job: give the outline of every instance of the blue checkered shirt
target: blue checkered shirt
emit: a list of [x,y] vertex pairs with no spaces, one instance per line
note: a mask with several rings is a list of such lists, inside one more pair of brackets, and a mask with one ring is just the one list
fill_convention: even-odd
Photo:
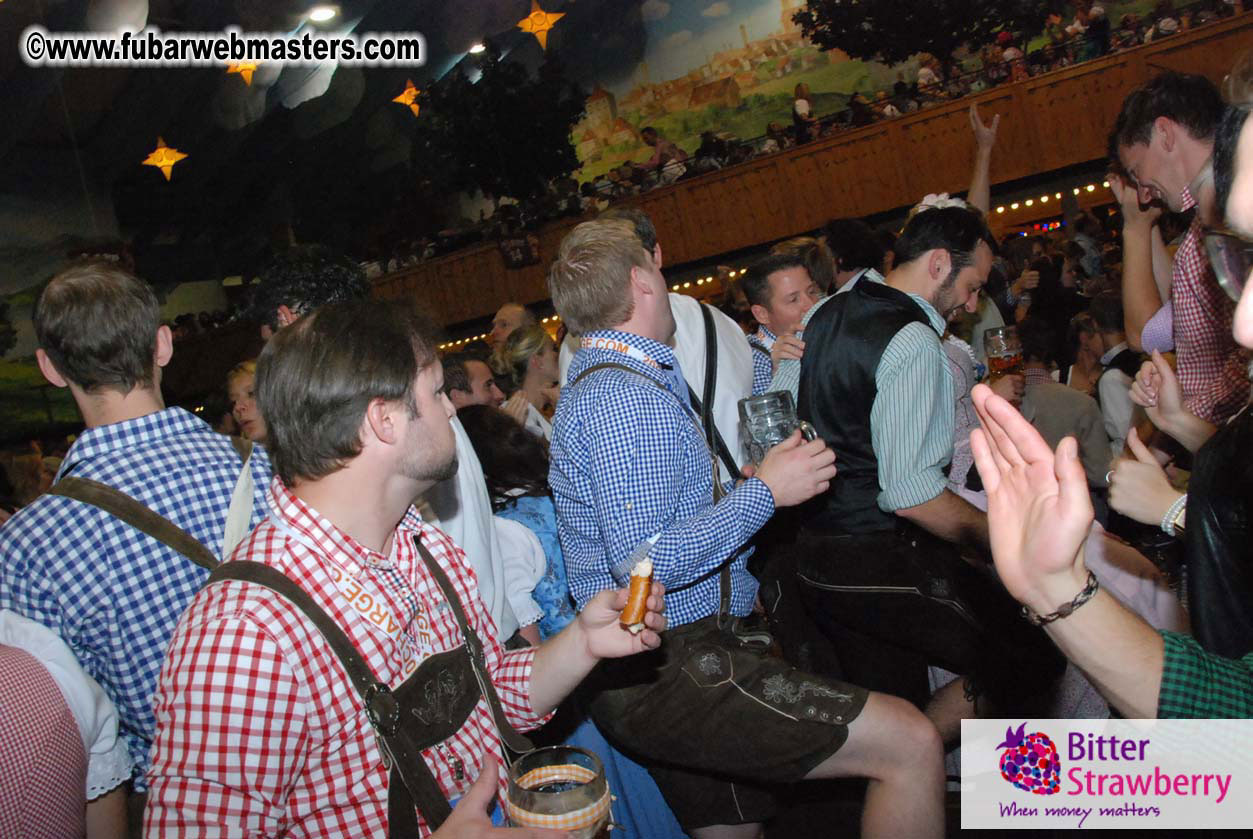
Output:
[[752,352],[753,372],[752,395],[758,395],[768,391],[773,374],[773,367],[771,353],[772,348],[777,338],[770,330],[763,326],[759,326],[758,332],[746,336]]
[[[166,646],[181,615],[209,573],[176,552],[91,505],[59,496],[43,495],[13,516],[0,530],[0,606],[37,621],[57,632],[117,707],[121,731],[128,745],[138,786],[141,790],[155,725],[152,701]],[[87,477],[121,490],[177,524],[219,556],[231,495],[242,465],[230,441],[186,410],[171,408],[142,417],[86,430],[69,450],[56,477]],[[265,450],[255,446],[251,460],[255,488],[250,528],[265,518],[271,469]]]
[[[746,568],[746,543],[774,512],[773,496],[758,478],[742,482],[715,505],[712,500],[713,474],[709,452],[697,420],[687,407],[687,393],[678,393],[666,372],[614,350],[581,348],[569,368],[569,383],[594,364],[619,363],[642,375],[614,369],[596,371],[576,385],[563,388],[554,418],[549,479],[558,513],[559,530],[570,589],[580,609],[598,591],[619,586],[610,571],[647,538],[660,534],[649,555],[654,565],[654,578],[672,589],[705,575],[733,554],[731,613],[742,616],[750,611],[758,586]],[[718,573],[687,590],[666,597],[666,615],[672,628],[718,613],[720,592]],[[629,344],[661,364],[676,364],[671,348],[634,334],[606,330],[588,333],[585,338],[609,338]]]

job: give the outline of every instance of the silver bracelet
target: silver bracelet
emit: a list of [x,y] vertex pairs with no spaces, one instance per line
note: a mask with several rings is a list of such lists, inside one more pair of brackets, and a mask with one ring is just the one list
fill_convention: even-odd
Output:
[[1160,529],[1166,534],[1170,536],[1176,536],[1177,532],[1175,526],[1175,522],[1179,515],[1186,505],[1187,499],[1187,494],[1185,493],[1175,500],[1167,510],[1160,523]]
[[1027,621],[1036,626],[1041,626],[1068,616],[1094,596],[1099,587],[1099,583],[1094,573],[1089,569],[1086,585],[1071,601],[1059,607],[1056,611],[1042,616],[1035,613],[1026,606],[1022,606],[1022,614]]

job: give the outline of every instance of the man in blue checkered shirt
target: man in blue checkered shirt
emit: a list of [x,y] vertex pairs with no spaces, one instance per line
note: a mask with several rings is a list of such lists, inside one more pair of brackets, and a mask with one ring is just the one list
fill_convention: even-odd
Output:
[[[160,395],[161,369],[172,357],[172,332],[160,323],[158,300],[148,284],[107,263],[89,263],[69,268],[51,280],[35,306],[34,323],[40,347],[36,354],[41,373],[55,386],[69,388],[87,427],[65,456],[56,480],[71,476],[92,479],[122,491],[180,527],[220,558],[228,509],[244,465],[229,438],[215,433],[203,420],[180,408],[166,408]],[[94,506],[61,496],[43,495],[13,516],[0,530],[0,606],[37,621],[57,632],[116,706],[133,763],[135,787],[141,791],[154,729],[152,699],[166,646],[182,612],[209,573],[179,553]],[[249,457],[253,484],[249,529],[264,519],[271,464],[258,446]]]
[[758,585],[747,571],[745,544],[779,507],[799,504],[825,489],[835,474],[832,454],[821,440],[802,444],[799,433],[773,449],[758,467],[715,502],[715,464],[687,399],[687,389],[670,343],[675,329],[665,280],[627,221],[613,220],[582,223],[565,238],[548,277],[556,310],[581,340],[554,418],[550,475],[571,591],[580,607],[599,589],[624,583],[636,558],[648,555],[655,579],[667,586],[667,629],[661,650],[601,668],[595,680],[591,711],[601,729],[642,757],[684,828],[698,838],[751,836],[773,812],[773,799],[763,785],[840,776],[870,777],[862,827],[863,836],[940,836],[943,832],[943,776],[938,732],[917,710],[901,700],[797,670],[736,636],[737,620],[751,611]]

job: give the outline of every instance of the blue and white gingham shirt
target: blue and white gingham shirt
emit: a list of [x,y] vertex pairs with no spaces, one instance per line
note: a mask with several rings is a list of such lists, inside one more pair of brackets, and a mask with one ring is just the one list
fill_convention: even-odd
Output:
[[[180,616],[209,573],[176,552],[91,505],[59,496],[43,495],[0,527],[0,608],[13,610],[56,631],[116,705],[140,790],[155,726],[152,699],[166,647]],[[219,556],[231,497],[242,463],[231,442],[186,410],[171,408],[146,416],[86,430],[69,450],[56,477],[87,477],[121,490],[177,524]],[[250,528],[265,518],[271,470],[267,454],[258,445],[250,458],[255,487]]]
[[[572,383],[586,368],[605,363],[622,364],[647,377],[612,369],[594,372],[576,385],[564,388],[554,417],[549,480],[555,501],[570,590],[580,608],[598,591],[619,586],[609,571],[648,538],[660,534],[649,554],[654,566],[654,578],[672,589],[702,576],[738,552],[730,568],[732,584],[731,613],[742,616],[750,611],[758,586],[745,567],[748,553],[743,546],[774,512],[773,498],[767,486],[756,478],[743,481],[715,505],[712,500],[713,474],[709,452],[695,416],[687,409],[687,392],[678,393],[668,373],[616,350],[583,347],[576,353],[567,378]],[[667,596],[666,615],[672,628],[718,613],[720,575],[715,574],[688,590]],[[634,334],[605,330],[587,333],[585,339],[607,338],[632,346],[661,365],[675,365],[675,355],[669,347]]]
[[757,395],[768,392],[773,373],[773,366],[771,351],[777,338],[774,333],[764,326],[759,326],[758,331],[746,337],[752,351],[753,373],[752,394]]

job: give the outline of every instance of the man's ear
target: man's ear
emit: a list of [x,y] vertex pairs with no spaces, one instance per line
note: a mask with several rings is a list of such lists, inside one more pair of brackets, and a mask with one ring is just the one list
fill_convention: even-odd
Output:
[[1173,121],[1163,115],[1154,120],[1154,129],[1161,133],[1163,148],[1167,153],[1172,151],[1177,139],[1176,134],[1177,126]]
[[64,388],[68,387],[68,382],[61,374],[43,349],[36,349],[35,353],[38,366],[43,376],[49,383],[58,388]]
[[662,251],[659,242],[654,245],[652,257],[658,270],[661,270],[663,263]]
[[638,266],[632,266],[630,275],[631,283],[634,291],[639,294],[651,296],[654,293],[645,271]]
[[952,258],[950,252],[942,248],[937,248],[929,252],[927,256],[927,264],[929,274],[932,280],[942,280],[947,277],[951,269],[952,263]]
[[299,316],[294,313],[286,304],[280,304],[277,308],[277,317],[280,328],[288,326],[295,322]]
[[396,417],[395,412],[400,403],[389,402],[381,398],[375,398],[368,402],[362,427],[362,437],[372,437],[380,442],[388,445],[395,444],[399,439],[399,431],[396,426]]
[[173,354],[173,344],[172,333],[170,329],[167,325],[162,325],[157,329],[154,355],[155,367],[162,368],[168,364]]
[[751,304],[750,309],[753,316],[757,321],[768,329],[771,329],[771,320],[769,310],[764,306],[760,304]]

